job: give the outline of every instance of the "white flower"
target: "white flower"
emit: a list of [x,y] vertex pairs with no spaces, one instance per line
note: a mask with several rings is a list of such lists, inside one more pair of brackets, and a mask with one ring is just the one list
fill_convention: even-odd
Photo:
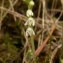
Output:
[[28,17],[33,16],[33,14],[32,10],[28,9],[30,10],[27,10],[26,15]]
[[28,27],[26,31],[26,36],[31,36],[35,35],[35,33],[31,27]]
[[34,5],[34,1],[30,1],[29,5],[33,6]]
[[35,26],[35,20],[31,17],[29,18],[28,18],[27,22],[26,20],[25,27],[26,25],[31,26]]

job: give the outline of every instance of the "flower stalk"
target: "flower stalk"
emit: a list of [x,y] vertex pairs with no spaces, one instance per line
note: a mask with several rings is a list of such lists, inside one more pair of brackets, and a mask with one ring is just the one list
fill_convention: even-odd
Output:
[[[32,10],[32,9],[34,5],[34,1],[32,0],[30,0],[28,3],[28,10],[26,12],[26,16],[28,17],[24,25],[27,26],[26,33],[26,37],[28,37],[29,43],[30,46],[28,47],[27,54],[27,59],[29,57],[31,60],[32,58],[31,57],[33,56],[34,58],[35,54],[34,56],[35,51],[34,40],[35,31],[34,33],[33,27],[35,26],[35,19],[33,18],[34,14]],[[30,59],[29,61],[31,62]],[[29,53],[29,51],[30,51],[30,52]],[[33,60],[34,62],[34,59]],[[31,54],[32,54],[32,55],[31,55]]]

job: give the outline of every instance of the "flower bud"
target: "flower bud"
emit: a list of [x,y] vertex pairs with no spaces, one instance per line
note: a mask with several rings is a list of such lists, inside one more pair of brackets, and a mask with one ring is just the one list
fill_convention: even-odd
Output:
[[27,10],[26,15],[28,17],[33,16],[33,14],[32,10],[28,9],[30,10]]
[[34,1],[30,1],[29,5],[33,6],[34,5]]
[[31,36],[35,35],[35,33],[31,27],[28,27],[26,31],[26,36]]
[[26,20],[25,27],[26,25],[31,26],[35,26],[35,20],[31,17],[29,18],[28,18],[27,22]]

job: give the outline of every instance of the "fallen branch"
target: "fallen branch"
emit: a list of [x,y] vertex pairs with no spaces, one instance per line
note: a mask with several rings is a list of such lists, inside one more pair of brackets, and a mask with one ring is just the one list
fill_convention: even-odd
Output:
[[22,20],[26,21],[26,17],[22,15],[21,14],[16,12],[9,9],[3,8],[5,7],[0,7],[0,9],[1,9],[14,16],[17,17]]
[[50,31],[50,35],[46,37],[46,38],[38,48],[35,52],[36,57],[37,56],[41,53],[39,52],[43,52],[42,51],[49,39],[53,32],[54,32],[57,22],[53,24]]
[[[0,9],[1,9],[14,16],[20,19],[21,20],[22,20],[26,21],[27,19],[27,17],[15,11],[9,10],[11,9],[7,9],[4,7],[0,7]],[[42,29],[42,25],[36,22],[36,25],[34,26],[38,27]],[[39,18],[34,20],[40,20],[38,21],[42,20]]]

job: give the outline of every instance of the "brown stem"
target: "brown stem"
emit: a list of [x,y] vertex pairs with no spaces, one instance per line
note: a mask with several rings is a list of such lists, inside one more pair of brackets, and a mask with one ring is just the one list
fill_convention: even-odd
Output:
[[51,28],[50,33],[50,35],[46,37],[46,38],[38,48],[35,52],[35,55],[38,56],[45,46],[49,39],[55,29],[56,25],[56,23],[54,23]]

